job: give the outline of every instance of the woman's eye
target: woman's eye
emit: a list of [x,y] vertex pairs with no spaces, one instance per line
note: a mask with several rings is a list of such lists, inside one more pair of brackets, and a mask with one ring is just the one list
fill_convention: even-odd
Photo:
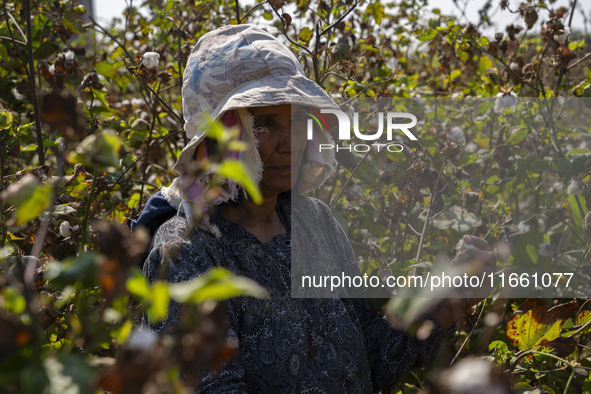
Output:
[[274,125],[274,122],[271,120],[265,120],[258,122],[255,126],[255,128],[264,127],[270,127]]

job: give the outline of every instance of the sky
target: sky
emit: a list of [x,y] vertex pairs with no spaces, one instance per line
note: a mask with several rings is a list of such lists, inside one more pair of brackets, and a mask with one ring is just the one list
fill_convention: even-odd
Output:
[[[94,6],[98,23],[107,23],[115,17],[122,17],[122,13],[126,6],[125,0],[96,0]],[[512,14],[507,11],[502,11],[498,9],[492,19],[501,26],[505,27],[508,23],[517,22],[524,26],[524,24],[521,18],[518,14]],[[444,13],[459,16],[461,13],[451,0],[430,0],[430,9],[439,8]],[[470,0],[466,12],[468,19],[473,22],[479,21],[478,11],[486,2],[486,0]],[[582,29],[584,24],[584,20],[580,12],[576,12],[572,24],[573,29]],[[579,0],[578,3],[583,7],[588,20],[591,20],[591,1],[587,0]],[[570,0],[558,0],[553,4],[556,8],[563,6],[570,7]],[[509,5],[513,10],[517,8],[520,1],[514,0],[510,0]],[[493,10],[497,8],[501,0],[493,0]],[[251,0],[246,0],[240,4],[255,3]],[[134,3],[139,4],[142,0],[135,0]],[[466,23],[464,18],[460,23]],[[495,31],[485,32],[491,34]],[[457,3],[464,3],[461,0]],[[591,25],[587,24],[588,28]]]

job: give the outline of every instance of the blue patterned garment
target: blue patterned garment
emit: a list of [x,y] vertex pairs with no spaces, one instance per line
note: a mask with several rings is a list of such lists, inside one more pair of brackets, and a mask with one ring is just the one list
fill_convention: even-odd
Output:
[[[273,241],[263,244],[243,227],[222,218],[217,222],[222,236],[218,238],[201,229],[194,229],[188,239],[181,236],[187,227],[186,218],[177,215],[165,222],[155,234],[148,258],[144,265],[144,274],[152,281],[158,277],[163,261],[163,252],[173,246],[180,246],[180,251],[169,263],[164,279],[170,282],[186,281],[204,273],[213,266],[222,266],[237,274],[251,278],[269,290],[270,296],[268,300],[239,297],[227,301],[229,329],[226,336],[238,342],[238,351],[232,360],[223,365],[218,373],[203,372],[197,392],[210,394],[233,393],[332,393],[337,394],[374,393],[400,380],[409,370],[428,366],[436,359],[445,337],[455,331],[455,325],[445,331],[435,322],[435,328],[427,339],[419,340],[408,333],[394,330],[381,315],[372,313],[368,299],[358,298],[305,299],[290,297],[291,275],[291,233],[291,199],[280,195],[277,206],[278,213],[288,233],[274,236]],[[355,256],[347,238],[325,204],[316,199],[302,196],[297,206],[304,207],[306,219],[321,225],[343,254],[332,256],[337,261],[350,262],[357,271]],[[157,331],[169,332],[179,319],[179,304],[170,304],[168,319],[152,328]]]

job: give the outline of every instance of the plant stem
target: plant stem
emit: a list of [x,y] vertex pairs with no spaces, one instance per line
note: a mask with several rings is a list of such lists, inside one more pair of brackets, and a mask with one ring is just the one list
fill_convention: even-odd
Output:
[[353,176],[359,168],[360,166],[373,150],[373,145],[371,148],[357,165],[354,169],[349,177],[335,198],[329,205],[330,209],[332,209],[348,185],[351,180]]
[[33,38],[32,37],[31,15],[30,6],[30,0],[24,0],[24,6],[26,23],[27,37],[27,48],[29,68],[29,80],[33,97],[33,101],[35,121],[37,141],[38,146],[37,147],[39,159],[39,165],[44,165],[45,163],[41,122],[37,94],[36,90],[35,73],[32,45]]
[[85,242],[88,222],[90,215],[90,210],[92,202],[94,190],[97,184],[98,171],[98,167],[95,166],[93,174],[93,181],[91,189],[88,198],[85,211],[85,215],[83,221],[81,236],[80,246],[79,251],[80,256],[84,251]]
[[[438,175],[434,188],[431,201],[430,202],[425,221],[422,231],[415,260],[419,263],[426,231],[430,216],[432,210],[432,206],[434,201],[437,196],[437,188],[442,174],[445,167],[447,163],[447,160],[445,160]],[[413,276],[415,270],[413,268]]]

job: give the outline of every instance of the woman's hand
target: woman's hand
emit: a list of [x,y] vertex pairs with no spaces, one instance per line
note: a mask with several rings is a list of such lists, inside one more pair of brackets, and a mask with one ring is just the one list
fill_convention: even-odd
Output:
[[[462,239],[464,245],[450,264],[474,275],[481,277],[484,272],[486,277],[495,272],[497,259],[496,254],[492,252],[488,242],[481,238],[470,235],[464,235]],[[444,329],[448,328],[464,314],[466,310],[484,299],[486,297],[478,297],[486,293],[490,292],[491,288],[486,286],[489,281],[485,281],[482,288],[476,290],[480,293],[476,295],[471,288],[458,288],[452,293],[451,297],[445,299],[430,313],[425,317],[435,321]]]

